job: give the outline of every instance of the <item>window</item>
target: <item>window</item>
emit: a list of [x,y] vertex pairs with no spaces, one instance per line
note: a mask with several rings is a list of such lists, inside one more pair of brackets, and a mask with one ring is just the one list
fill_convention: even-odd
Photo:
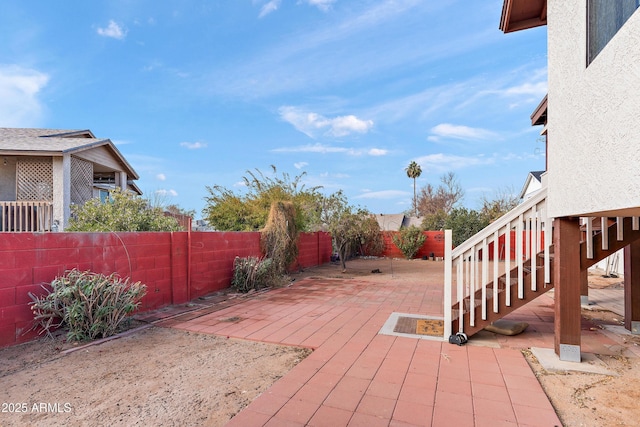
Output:
[[101,203],[106,203],[110,201],[110,195],[108,190],[101,189],[100,191],[99,189],[99,196]]
[[591,63],[640,5],[640,0],[588,0],[587,5],[588,25],[587,50],[588,52],[587,65]]

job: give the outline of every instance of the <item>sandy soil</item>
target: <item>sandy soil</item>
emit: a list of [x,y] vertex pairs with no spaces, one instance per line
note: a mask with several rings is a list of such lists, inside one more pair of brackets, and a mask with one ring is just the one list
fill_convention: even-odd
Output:
[[0,351],[0,422],[0,426],[119,426],[221,426],[287,372],[308,354],[308,350],[225,338],[170,329],[152,327],[119,339],[81,349],[61,356],[62,341],[39,341]]
[[[49,425],[77,425],[90,426],[113,425],[194,425],[217,426],[222,425],[305,357],[308,350],[224,338],[169,329],[152,327],[136,331],[123,338],[66,352],[72,346],[60,338],[53,342],[42,340],[2,350],[0,356],[0,426]],[[543,369],[527,349],[522,349],[565,426],[638,426],[640,418],[640,358],[628,351],[628,347],[640,345],[640,337],[633,337],[621,345],[617,356],[597,355],[617,376],[600,375],[570,372],[550,373]],[[306,277],[357,278],[375,282],[393,279],[420,281],[439,274],[441,262],[370,259],[347,263],[348,271],[344,274],[334,265],[328,265],[291,275],[296,280]],[[585,311],[582,315],[590,317],[595,324],[621,324],[621,317],[607,311]],[[621,279],[604,279],[594,275],[590,280],[596,288],[621,287]]]
[[[640,345],[640,336],[626,335],[619,346],[610,348],[615,354],[598,354],[594,355],[615,375],[603,375],[573,372],[547,372],[527,350],[523,351],[565,427],[582,426],[596,427],[623,426],[634,427],[640,425],[640,357],[638,357]],[[605,325],[624,325],[624,318],[607,310],[588,310],[582,309],[582,316],[594,323],[596,328],[601,328]],[[623,278],[606,278],[602,276],[603,271],[596,271],[589,273],[589,288],[594,289],[623,289]],[[636,349],[635,353],[630,351],[630,347]]]

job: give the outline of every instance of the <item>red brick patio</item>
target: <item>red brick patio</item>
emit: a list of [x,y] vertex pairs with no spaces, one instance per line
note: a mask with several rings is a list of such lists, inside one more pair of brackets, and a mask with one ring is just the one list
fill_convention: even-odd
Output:
[[[439,341],[378,334],[391,312],[442,315],[442,283],[427,283],[389,275],[369,280],[366,276],[349,279],[305,278],[294,282],[290,287],[271,290],[236,304],[161,322],[163,326],[242,339],[314,348],[314,352],[231,420],[229,426],[521,426],[561,426],[560,421],[524,357],[518,349],[532,346],[553,347],[553,319],[552,298],[545,296],[515,312],[511,317],[528,321],[531,327],[523,334],[516,337],[493,338],[492,347],[471,343],[461,347]],[[585,337],[587,352],[605,337],[599,334],[593,339]]]

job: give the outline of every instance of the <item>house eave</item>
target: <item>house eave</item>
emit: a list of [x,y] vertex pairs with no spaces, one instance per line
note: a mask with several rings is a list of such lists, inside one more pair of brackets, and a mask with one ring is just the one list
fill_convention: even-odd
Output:
[[506,33],[547,25],[547,0],[504,0],[503,5],[499,29]]
[[536,108],[530,117],[531,119],[532,126],[543,125],[547,123],[548,96],[548,95],[545,96],[540,103]]

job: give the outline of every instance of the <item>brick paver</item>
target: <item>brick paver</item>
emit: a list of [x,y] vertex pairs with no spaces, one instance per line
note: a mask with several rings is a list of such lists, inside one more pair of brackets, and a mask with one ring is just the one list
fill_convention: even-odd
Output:
[[[425,284],[408,283],[395,279],[385,283],[350,280],[309,278],[296,281],[289,288],[275,289],[218,311],[204,310],[199,317],[191,315],[182,320],[178,317],[167,322],[170,327],[237,338],[313,348],[314,352],[288,373],[231,420],[229,426],[429,426],[561,426],[560,421],[519,349],[535,345],[550,347],[553,343],[553,328],[548,327],[553,318],[552,299],[544,296],[510,316],[532,324],[525,334],[517,337],[498,337],[497,342],[501,348],[478,347],[471,343],[460,347],[440,341],[381,335],[379,331],[392,312],[437,316],[443,313],[441,283]],[[598,338],[587,338],[584,345],[597,345]]]

